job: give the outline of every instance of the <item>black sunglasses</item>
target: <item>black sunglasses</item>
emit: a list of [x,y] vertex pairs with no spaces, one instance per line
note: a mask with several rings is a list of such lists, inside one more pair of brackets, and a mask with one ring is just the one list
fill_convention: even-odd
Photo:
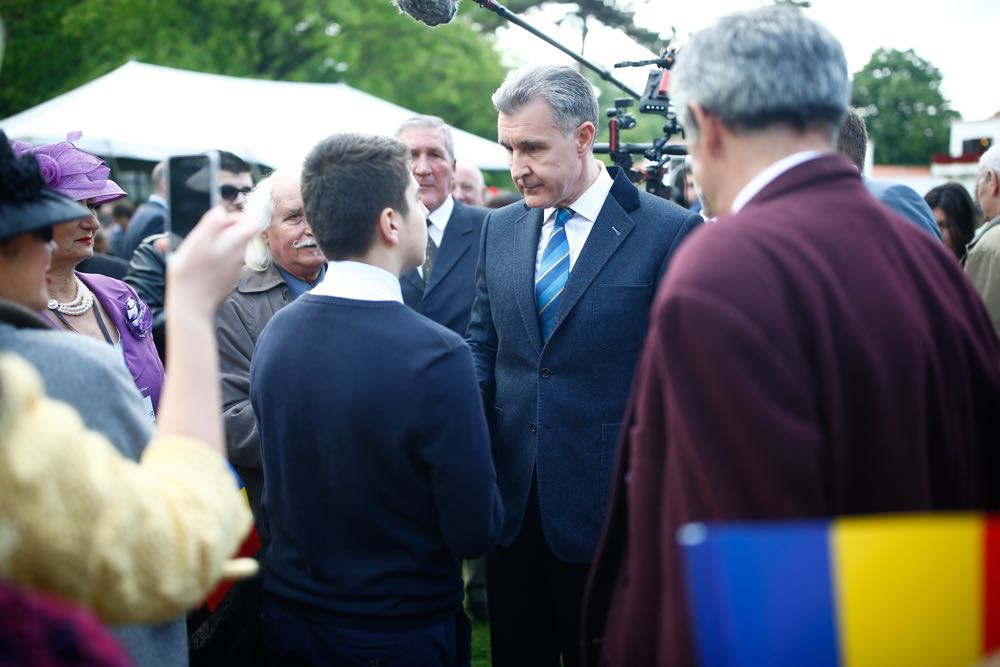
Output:
[[236,199],[239,194],[247,195],[251,192],[252,188],[247,186],[240,188],[238,188],[232,185],[222,185],[220,188],[221,197],[227,201],[232,201]]

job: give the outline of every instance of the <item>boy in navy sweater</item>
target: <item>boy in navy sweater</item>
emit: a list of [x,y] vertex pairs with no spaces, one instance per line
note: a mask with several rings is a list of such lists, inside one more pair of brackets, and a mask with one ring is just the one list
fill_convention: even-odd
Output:
[[318,244],[330,261],[324,282],[274,316],[258,340],[251,371],[251,399],[260,432],[265,483],[261,511],[272,539],[264,557],[262,574],[264,639],[272,665],[469,665],[471,632],[463,612],[460,559],[482,556],[498,539],[503,516],[484,417],[469,350],[459,336],[402,305],[398,275],[422,263],[426,244],[426,212],[409,169],[409,152],[403,144],[385,137],[342,134],[329,137],[314,148],[304,164],[302,183],[304,207]]

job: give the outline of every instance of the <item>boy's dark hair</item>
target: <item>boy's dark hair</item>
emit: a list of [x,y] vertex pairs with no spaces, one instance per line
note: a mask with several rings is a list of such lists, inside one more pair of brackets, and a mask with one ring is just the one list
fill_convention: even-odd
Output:
[[390,137],[343,133],[325,138],[311,150],[304,163],[301,184],[305,212],[318,245],[328,259],[334,261],[360,257],[366,254],[373,242],[378,217],[385,208],[392,208],[405,215],[409,212],[406,200],[406,190],[410,182],[410,152],[406,145]]
[[220,159],[219,168],[223,171],[227,171],[238,174],[252,171],[250,165],[240,157],[228,151],[218,150]]

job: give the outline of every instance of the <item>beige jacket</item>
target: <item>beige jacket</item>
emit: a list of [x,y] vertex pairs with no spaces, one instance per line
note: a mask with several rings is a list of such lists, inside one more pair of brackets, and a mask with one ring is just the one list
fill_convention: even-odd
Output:
[[14,355],[0,355],[0,575],[17,583],[83,603],[110,624],[155,622],[171,619],[197,605],[225,574],[251,574],[253,567],[227,566],[228,557],[235,553],[251,524],[250,512],[224,459],[199,442],[181,438],[154,438],[137,464],[120,455],[102,435],[86,429],[77,413],[69,405],[46,398],[36,369]]
[[970,246],[965,261],[965,271],[982,298],[995,329],[1000,333],[1000,217],[986,224],[988,225]]

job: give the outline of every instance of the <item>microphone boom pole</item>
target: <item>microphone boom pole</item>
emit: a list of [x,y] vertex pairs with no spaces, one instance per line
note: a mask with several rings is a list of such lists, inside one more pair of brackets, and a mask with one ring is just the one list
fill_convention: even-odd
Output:
[[640,94],[616,78],[607,70],[579,55],[532,26],[500,4],[492,0],[473,0],[485,9],[493,12],[502,18],[522,28],[556,48],[591,70],[604,80],[616,86],[630,96],[637,100],[641,98]]

